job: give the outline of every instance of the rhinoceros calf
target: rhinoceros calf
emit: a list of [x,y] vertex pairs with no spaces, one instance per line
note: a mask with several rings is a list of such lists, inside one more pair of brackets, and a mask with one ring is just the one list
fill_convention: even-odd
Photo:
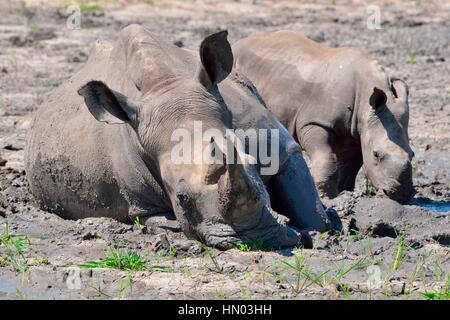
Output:
[[[124,220],[134,216],[173,213],[188,237],[200,239],[213,246],[225,249],[244,239],[262,239],[275,246],[311,245],[307,234],[287,225],[288,219],[274,211],[270,204],[270,196],[257,169],[257,165],[225,162],[221,164],[189,163],[180,164],[172,161],[172,152],[177,143],[171,137],[175,129],[183,128],[194,136],[193,121],[201,122],[204,129],[215,128],[224,134],[228,128],[280,128],[280,168],[277,173],[264,179],[277,196],[278,205],[297,227],[325,231],[328,227],[328,221],[309,172],[300,153],[298,145],[264,106],[250,82],[235,72],[231,73],[233,58],[226,32],[214,34],[203,41],[198,52],[184,50],[165,43],[140,26],[132,25],[122,30],[114,43],[97,42],[90,54],[89,60],[81,70],[52,93],[46,103],[38,110],[28,138],[26,153],[26,171],[31,191],[41,206],[66,218],[107,217]],[[216,141],[202,141],[205,149]]]
[[411,160],[414,154],[409,145],[408,128],[409,114],[407,85],[399,79],[390,78],[378,63],[360,50],[348,47],[338,48],[330,48],[319,44],[297,33],[288,31],[280,31],[245,38],[235,43],[233,47],[236,68],[247,76],[254,84],[267,105],[311,157],[312,174],[319,190],[325,196],[334,197],[343,190],[353,190],[357,173],[362,165],[372,184],[391,198],[400,201],[406,201],[413,196]]

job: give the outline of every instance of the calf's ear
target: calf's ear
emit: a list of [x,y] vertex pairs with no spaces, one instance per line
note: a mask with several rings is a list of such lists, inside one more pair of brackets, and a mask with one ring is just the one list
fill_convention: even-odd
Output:
[[78,94],[84,97],[87,108],[97,121],[104,122],[110,124],[118,124],[129,123],[133,125],[136,123],[137,113],[137,106],[133,103],[125,96],[117,92],[110,89],[107,85],[100,81],[90,81],[84,85],[78,90]]
[[407,101],[408,96],[409,94],[409,90],[408,86],[404,80],[397,78],[391,78],[391,88],[394,93],[396,97],[396,98],[400,98],[406,101]]
[[369,103],[374,110],[376,111],[385,106],[387,101],[387,97],[384,91],[376,87],[374,87],[373,91],[369,99]]
[[211,86],[215,86],[229,75],[232,69],[233,63],[233,56],[231,47],[227,39],[228,33],[227,31],[222,31],[211,35],[204,39],[201,44],[199,49],[201,64],[197,77],[202,84],[207,87]]

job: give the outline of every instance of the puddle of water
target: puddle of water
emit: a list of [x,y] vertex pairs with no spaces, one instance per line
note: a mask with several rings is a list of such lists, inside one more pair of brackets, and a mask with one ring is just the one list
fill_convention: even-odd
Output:
[[413,205],[421,207],[429,211],[431,211],[448,214],[450,213],[450,202],[446,201],[429,199],[430,198],[418,198],[410,201],[410,204]]
[[16,293],[17,288],[18,289],[22,289],[20,287],[20,283],[11,279],[3,278],[4,277],[0,278],[0,293],[5,293],[7,294]]

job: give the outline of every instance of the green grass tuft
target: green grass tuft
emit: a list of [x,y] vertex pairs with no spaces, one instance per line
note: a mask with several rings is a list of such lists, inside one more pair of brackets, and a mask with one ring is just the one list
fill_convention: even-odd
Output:
[[81,3],[80,6],[80,10],[82,14],[86,14],[91,13],[99,14],[104,12],[104,8],[101,5],[93,3]]
[[269,243],[262,239],[252,239],[254,240],[243,241],[245,242],[236,245],[235,248],[240,251],[244,252],[255,251],[270,251],[272,248]]
[[392,271],[394,271],[398,270],[405,257],[408,250],[408,245],[407,247],[405,239],[406,237],[406,231],[400,233],[397,238],[397,247],[392,266]]
[[30,32],[33,33],[37,33],[41,31],[41,29],[38,25],[34,24],[30,26]]
[[134,225],[137,230],[141,230],[143,229],[143,225],[141,224],[140,219],[138,216],[136,216],[134,221]]
[[450,292],[447,287],[447,289],[446,289],[439,291],[435,290],[421,293],[423,297],[427,300],[450,300]]
[[6,248],[6,255],[3,257],[1,259],[0,265],[7,266],[5,265],[10,264],[16,270],[23,272],[27,269],[24,252],[27,247],[31,245],[31,241],[29,239],[26,235],[11,235],[9,231],[9,224],[7,221],[5,224],[5,230],[3,235],[0,235],[0,246]]
[[214,253],[212,249],[205,244],[201,242],[200,243],[201,245],[204,251],[205,251],[212,262],[214,266],[214,270],[218,273],[222,273],[223,271],[223,267],[221,266],[220,265],[215,254]]
[[365,176],[365,189],[363,193],[363,195],[368,196],[372,196],[376,195],[376,191],[372,184],[371,183],[367,176]]
[[104,268],[124,270],[130,271],[149,270],[153,270],[163,272],[168,272],[172,270],[172,268],[168,266],[154,265],[149,264],[147,259],[138,253],[134,252],[130,252],[121,250],[117,248],[110,248],[109,253],[105,255],[103,259],[92,261],[88,261],[77,265],[80,267],[92,269],[97,268]]
[[415,64],[416,62],[416,56],[417,56],[415,52],[411,51],[409,53],[408,51],[407,59],[407,63],[410,64]]

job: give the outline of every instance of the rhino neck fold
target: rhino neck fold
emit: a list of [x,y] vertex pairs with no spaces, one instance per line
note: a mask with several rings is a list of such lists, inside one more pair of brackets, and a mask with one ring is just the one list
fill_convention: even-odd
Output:
[[351,112],[350,121],[351,125],[350,130],[351,136],[355,139],[360,140],[361,133],[358,125],[359,119],[361,115],[359,114],[362,112],[361,103],[362,101],[361,96],[360,81],[359,77],[356,78],[358,78],[355,84],[356,88],[355,87],[355,92],[353,106],[351,106]]

